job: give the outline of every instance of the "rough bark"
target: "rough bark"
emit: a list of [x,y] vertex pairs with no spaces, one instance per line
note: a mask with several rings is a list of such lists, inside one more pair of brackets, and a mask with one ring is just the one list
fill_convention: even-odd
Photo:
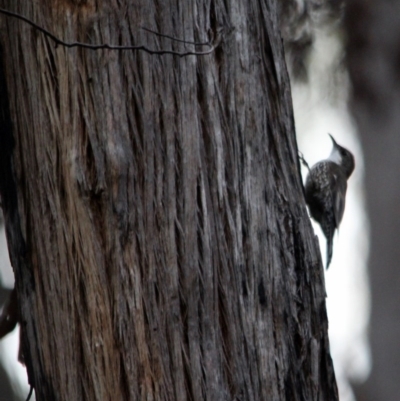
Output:
[[161,39],[139,29],[142,25],[185,40],[205,41],[207,32],[223,26],[228,33],[220,47],[210,56],[181,58],[140,53],[57,48],[43,35],[17,21],[6,19],[3,23],[1,43],[4,71],[0,71],[1,189],[11,258],[15,271],[24,339],[23,348],[31,382],[36,388],[37,400],[337,400],[337,392],[328,343],[323,272],[317,241],[313,235],[304,202],[295,141],[290,91],[274,1],[137,1],[39,1],[17,4],[10,0],[2,0],[1,6],[24,14],[64,39],[119,44],[143,44],[154,47],[182,49],[182,45]]
[[400,161],[399,155],[400,143],[399,129],[400,125],[400,78],[399,74],[400,6],[398,2],[369,1],[351,0],[348,5],[346,27],[348,40],[347,47],[347,58],[353,89],[352,106],[362,140],[365,159],[365,179],[371,231],[371,240],[369,269],[371,284],[371,312],[370,337],[372,356],[372,369],[370,377],[365,384],[357,388],[357,400],[362,401],[389,400],[399,399],[400,387],[399,377],[400,357],[399,341],[400,331],[399,310],[399,271],[400,249],[398,242],[400,234],[400,211],[399,207],[400,191],[399,181]]

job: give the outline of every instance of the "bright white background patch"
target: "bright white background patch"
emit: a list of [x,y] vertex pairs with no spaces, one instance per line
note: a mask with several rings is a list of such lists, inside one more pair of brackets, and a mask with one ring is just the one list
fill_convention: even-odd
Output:
[[335,163],[340,164],[342,159],[340,152],[337,148],[333,148],[330,155],[329,155],[328,159]]

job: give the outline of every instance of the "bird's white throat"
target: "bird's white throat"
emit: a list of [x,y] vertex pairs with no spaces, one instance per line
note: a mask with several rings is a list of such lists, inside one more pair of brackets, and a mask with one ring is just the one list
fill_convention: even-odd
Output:
[[342,161],[342,157],[339,150],[335,147],[333,147],[332,151],[328,159],[329,160],[339,165],[340,165]]

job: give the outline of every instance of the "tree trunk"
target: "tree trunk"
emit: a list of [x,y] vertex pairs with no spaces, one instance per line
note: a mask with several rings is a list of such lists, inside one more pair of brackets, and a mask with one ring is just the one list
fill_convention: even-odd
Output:
[[328,341],[323,267],[305,206],[297,157],[290,91],[274,0],[188,1],[122,0],[117,2],[72,0],[21,2],[1,0],[1,7],[21,13],[65,40],[95,43],[130,44],[182,51],[193,46],[167,40],[140,29],[141,25],[187,41],[206,42],[207,32],[225,28],[223,42],[211,55],[182,57],[152,55],[141,52],[57,48],[45,35],[15,19],[3,18],[1,89],[1,188],[11,260],[15,270],[23,333],[23,350],[30,379],[39,400],[338,400]]

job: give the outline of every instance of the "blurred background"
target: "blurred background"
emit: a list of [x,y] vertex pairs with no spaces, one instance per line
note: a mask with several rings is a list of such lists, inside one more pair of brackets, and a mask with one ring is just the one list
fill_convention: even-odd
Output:
[[[331,133],[339,143],[353,152],[356,158],[356,169],[349,181],[346,209],[339,233],[335,238],[332,264],[326,274],[327,297],[331,349],[340,391],[340,401],[400,401],[400,153],[400,2],[361,0],[289,0],[291,17],[295,12],[300,19],[294,23],[295,30],[282,33],[291,37],[291,42],[285,44],[301,50],[302,57],[293,59],[288,63],[297,66],[292,73],[293,100],[299,148],[310,165],[328,156],[332,145],[327,133]],[[25,370],[17,361],[18,347],[18,328],[0,342],[0,401],[25,400],[29,390]],[[0,224],[0,306],[4,303],[14,283],[1,219]],[[325,256],[325,240],[317,225],[314,230],[319,237],[323,259]]]
[[371,311],[369,335],[372,359],[372,370],[364,384],[354,387],[358,401],[400,401],[400,243],[400,65],[400,1],[383,1],[349,0],[345,20],[347,63],[352,86],[350,107],[354,115],[364,153],[365,169],[365,190],[371,230],[369,268],[371,302]]
[[[356,158],[356,169],[348,184],[348,195],[344,219],[334,243],[334,257],[330,268],[326,273],[327,299],[331,349],[340,392],[340,401],[396,401],[400,400],[400,156],[400,1],[344,0],[317,1],[295,0],[291,2],[300,21],[295,35],[291,34],[291,46],[301,50],[302,54],[291,62],[294,110],[299,147],[310,164],[329,156],[331,145],[327,132],[332,133],[338,142],[352,151]],[[325,253],[325,240],[318,227],[314,229],[319,238],[323,257]]]

